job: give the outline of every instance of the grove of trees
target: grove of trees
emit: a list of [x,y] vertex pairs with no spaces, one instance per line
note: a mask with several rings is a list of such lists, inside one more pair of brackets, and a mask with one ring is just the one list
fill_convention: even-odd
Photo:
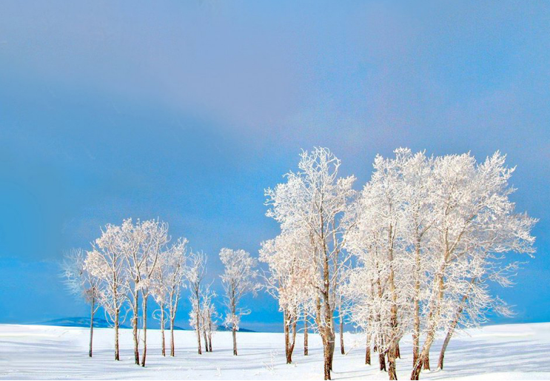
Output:
[[[340,160],[326,147],[301,152],[297,171],[287,172],[282,183],[265,191],[267,214],[281,227],[278,236],[261,243],[258,260],[265,265],[261,272],[254,256],[244,250],[220,249],[219,258],[225,269],[220,277],[224,295],[224,324],[232,332],[233,354],[237,356],[237,336],[242,316],[252,312],[242,305],[242,296],[263,290],[276,299],[282,315],[286,364],[292,363],[299,330],[303,329],[304,355],[308,355],[308,334],[314,332],[320,335],[323,347],[323,372],[325,380],[331,380],[337,340],[341,354],[345,354],[343,330],[346,323],[365,335],[365,364],[372,364],[372,353],[376,352],[380,369],[387,372],[389,379],[397,379],[397,369],[401,354],[400,344],[405,336],[413,337],[409,378],[418,380],[423,369],[430,369],[430,352],[437,337],[444,338],[436,367],[443,369],[446,350],[456,330],[486,323],[490,312],[510,316],[511,310],[495,292],[495,285],[509,287],[521,264],[512,254],[534,255],[534,239],[531,232],[537,220],[517,211],[509,196],[516,190],[509,183],[515,168],[506,167],[505,156],[497,152],[480,163],[470,154],[431,156],[403,148],[397,149],[392,157],[376,156],[370,180],[360,190],[354,189],[355,176],[340,176]],[[93,343],[93,318],[99,306],[114,326],[115,359],[119,360],[118,330],[123,310],[131,312],[135,363],[145,367],[147,350],[147,308],[151,298],[158,306],[162,340],[162,355],[165,355],[165,325],[170,328],[170,355],[174,356],[174,324],[183,289],[187,289],[191,304],[189,324],[196,331],[197,351],[212,351],[212,336],[218,315],[212,281],[206,283],[207,255],[189,250],[187,238],[172,240],[168,233],[168,225],[160,220],[136,221],[127,218],[121,225],[106,225],[88,250],[72,250],[65,258],[63,269],[70,291],[83,297],[90,305],[90,357]]]

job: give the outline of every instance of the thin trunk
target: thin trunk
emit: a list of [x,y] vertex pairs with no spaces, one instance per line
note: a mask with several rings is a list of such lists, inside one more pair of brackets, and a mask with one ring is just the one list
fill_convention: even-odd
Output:
[[93,353],[93,332],[94,324],[95,304],[95,298],[92,297],[91,306],[91,311],[90,328],[90,332],[89,351],[89,357],[92,357]]
[[139,346],[138,329],[138,319],[139,297],[139,293],[137,290],[134,296],[133,316],[132,323],[133,332],[134,352],[134,356],[135,364],[138,365],[140,364]]
[[212,333],[210,329],[208,334],[209,338],[209,341],[208,339],[209,345],[209,352],[210,352],[214,351],[212,349]]
[[141,364],[142,367],[145,367],[146,362],[147,344],[147,296],[143,296],[142,319],[143,317],[143,350]]
[[165,317],[164,308],[165,307],[161,306],[161,326],[162,350],[162,355],[163,357],[166,356],[166,352],[165,333]]
[[171,343],[170,356],[173,357],[175,356],[175,350],[174,331],[174,318],[172,317],[170,317],[170,325]]
[[291,360],[289,360],[289,340],[290,342],[289,335],[288,315],[286,311],[283,312],[284,328],[284,339],[285,351],[286,363],[289,364],[291,363]]
[[396,352],[394,348],[390,348],[387,352],[388,364],[388,375],[390,380],[397,380],[396,365],[396,359],[395,354]]
[[400,350],[400,346],[398,342],[396,345],[396,358],[397,358],[401,359]]
[[236,357],[238,355],[237,348],[236,332],[237,332],[236,326],[233,326],[232,332],[233,340],[233,353]]
[[208,352],[209,351],[208,346],[208,341],[207,334],[205,329],[203,329],[203,334],[204,342],[205,352]]
[[[441,349],[438,361],[438,369],[443,369],[444,365],[444,360],[445,352],[457,326],[465,304],[469,296],[471,289],[472,285],[467,293],[463,295],[459,308],[458,308],[454,319],[445,338],[444,342]],[[471,285],[476,283],[477,278],[473,278],[470,283]]]
[[115,360],[118,361],[120,360],[119,345],[119,312],[118,308],[115,312],[115,322],[114,326],[115,336]]
[[309,354],[308,351],[308,325],[307,316],[304,320],[304,356],[306,356]]
[[371,365],[371,334],[369,333],[367,333],[366,345],[365,364],[370,365]]
[[340,324],[339,328],[340,338],[340,344],[341,354],[343,355],[345,354],[344,339],[344,324],[342,316],[340,312]]

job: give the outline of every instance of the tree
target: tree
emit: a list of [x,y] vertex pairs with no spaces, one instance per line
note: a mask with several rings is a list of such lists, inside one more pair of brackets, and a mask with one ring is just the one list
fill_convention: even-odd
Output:
[[202,323],[202,318],[201,314],[202,310],[201,303],[201,294],[202,284],[206,271],[207,256],[202,252],[192,252],[188,258],[189,262],[186,276],[189,287],[191,293],[190,298],[192,309],[190,313],[190,325],[195,329],[197,337],[198,354],[202,354],[201,343],[201,334],[203,330]]
[[99,283],[99,301],[104,310],[106,315],[114,325],[115,343],[115,360],[120,360],[119,337],[120,313],[123,306],[128,288],[127,272],[125,268],[125,261],[120,250],[120,227],[108,223],[102,231],[102,235],[92,244],[93,249],[88,254],[85,261],[85,268],[90,274],[98,279]]
[[138,332],[139,302],[140,294],[142,297],[142,314],[143,348],[141,366],[145,366],[147,349],[147,304],[150,288],[151,279],[161,252],[168,241],[168,225],[158,220],[137,221],[133,223],[132,219],[125,219],[118,231],[118,239],[120,254],[126,262],[125,266],[130,284],[127,295],[129,304],[133,314],[132,322],[134,345],[134,358],[136,364],[140,366]]
[[160,321],[162,344],[161,351],[163,356],[166,356],[165,330],[167,313],[170,324],[171,344],[171,356],[174,356],[174,334],[173,336],[174,322],[181,288],[184,286],[183,282],[183,278],[185,271],[187,239],[180,238],[163,252],[159,259],[151,280],[151,294],[159,306],[160,314]]
[[94,317],[99,306],[98,301],[100,297],[100,279],[94,276],[87,270],[85,261],[88,254],[82,249],[71,249],[65,256],[62,265],[63,274],[67,288],[73,294],[83,298],[85,302],[90,304],[90,329],[89,352],[89,357],[93,356],[93,339]]
[[174,326],[182,288],[186,287],[185,278],[187,271],[186,265],[187,259],[187,250],[188,240],[185,238],[180,238],[166,249],[161,256],[158,264],[152,278],[152,286],[151,291],[153,296],[160,307],[161,311],[161,330],[164,355],[164,309],[167,309],[168,317],[170,328],[170,356],[175,357]]
[[203,288],[202,293],[202,309],[201,313],[202,321],[202,327],[204,335],[205,341],[205,350],[208,352],[212,352],[212,337],[213,333],[217,328],[215,321],[217,314],[213,300],[216,296],[215,292],[211,290],[210,286],[208,286]]
[[428,355],[438,330],[442,328],[448,332],[449,325],[454,319],[445,319],[445,291],[453,286],[449,281],[455,279],[455,269],[460,268],[459,264],[485,260],[489,253],[500,255],[509,252],[532,253],[534,240],[530,232],[536,221],[523,214],[514,214],[514,204],[508,199],[513,190],[507,183],[514,170],[505,166],[505,157],[498,152],[481,164],[476,164],[475,159],[469,154],[448,156],[437,159],[434,165],[434,207],[437,214],[434,250],[436,267],[431,279],[429,291],[429,300],[426,307],[426,328],[424,344],[411,374],[411,379],[418,379],[424,362]]
[[263,242],[260,252],[260,260],[268,264],[270,273],[264,275],[266,291],[279,302],[279,308],[283,315],[283,319],[285,338],[285,351],[287,364],[292,363],[292,356],[296,341],[297,323],[304,311],[305,306],[315,295],[307,280],[313,276],[310,265],[307,261],[307,251],[311,249],[308,238],[301,235],[305,231],[296,231],[291,233],[281,234],[274,239]]
[[300,156],[299,169],[297,173],[290,172],[285,175],[287,182],[272,189],[266,190],[267,204],[271,207],[266,214],[281,224],[281,231],[288,232],[303,229],[307,230],[306,235],[313,249],[309,253],[308,261],[313,267],[315,275],[307,281],[316,290],[315,303],[315,322],[323,342],[324,358],[324,379],[331,379],[332,362],[335,346],[334,315],[336,304],[336,294],[343,269],[348,259],[342,250],[345,241],[343,217],[355,193],[352,187],[356,177],[338,178],[340,162],[327,148],[316,148],[311,152],[303,151]]
[[220,252],[220,259],[224,266],[224,272],[221,276],[223,286],[225,293],[225,303],[227,310],[225,320],[226,327],[231,328],[233,337],[233,354],[238,355],[237,348],[236,333],[239,329],[240,320],[241,316],[248,314],[250,312],[238,306],[242,297],[247,293],[251,293],[255,295],[260,286],[256,280],[259,273],[255,270],[256,264],[256,260],[251,257],[249,253],[243,250],[235,250],[224,248]]

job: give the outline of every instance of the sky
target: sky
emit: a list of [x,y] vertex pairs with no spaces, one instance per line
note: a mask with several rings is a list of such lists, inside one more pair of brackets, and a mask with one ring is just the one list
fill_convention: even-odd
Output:
[[[76,247],[88,248],[106,223],[120,224],[124,218],[159,218],[169,223],[172,237],[188,237],[191,247],[209,255],[209,277],[218,283],[222,265],[217,257],[221,247],[242,248],[257,256],[261,242],[278,234],[278,225],[266,217],[264,190],[283,181],[284,173],[296,169],[301,149],[328,146],[342,161],[342,175],[356,174],[358,190],[369,180],[375,154],[389,155],[399,146],[436,155],[470,152],[480,161],[497,150],[507,154],[507,165],[518,167],[511,180],[517,210],[540,219],[535,229],[537,252],[534,260],[515,255],[511,258],[526,261],[513,288],[494,290],[517,311],[513,319],[494,318],[493,323],[550,321],[550,77],[550,4],[545,1],[358,1],[154,1],[25,1],[0,1],[0,306],[0,323],[37,323],[56,318],[87,315],[88,306],[67,293],[60,277],[59,263],[66,250]],[[244,300],[252,312],[243,318],[242,327],[260,330],[279,329],[282,325],[276,302],[264,293]],[[178,317],[183,326],[187,316]]]

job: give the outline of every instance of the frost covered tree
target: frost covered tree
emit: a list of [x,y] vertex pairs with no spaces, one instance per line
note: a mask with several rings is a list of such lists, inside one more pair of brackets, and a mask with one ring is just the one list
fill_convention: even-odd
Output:
[[164,357],[166,353],[165,328],[167,317],[170,325],[171,345],[171,356],[174,356],[174,322],[181,288],[184,287],[183,280],[186,269],[185,265],[186,261],[187,245],[188,241],[184,238],[180,238],[166,249],[159,258],[154,273],[153,271],[151,286],[151,293],[154,299],[159,306],[161,334],[161,352]]
[[86,260],[87,254],[84,250],[80,249],[71,249],[64,257],[62,264],[63,275],[65,279],[65,284],[71,293],[83,298],[90,306],[90,329],[89,352],[89,357],[93,356],[93,340],[94,318],[96,312],[99,306],[100,290],[100,280],[91,274],[86,267]]
[[[118,248],[125,261],[125,266],[130,284],[128,288],[128,300],[133,316],[132,320],[134,347],[134,359],[136,364],[145,366],[147,350],[147,304],[151,289],[150,287],[158,259],[168,241],[168,225],[158,220],[148,220],[144,221],[138,220],[134,223],[131,219],[125,219],[119,229]],[[138,326],[140,295],[141,299],[143,349],[141,363],[139,355]]]
[[292,363],[292,356],[296,342],[297,324],[305,310],[305,306],[314,298],[314,291],[308,281],[313,275],[311,265],[307,262],[308,256],[307,251],[311,249],[307,236],[299,235],[304,231],[296,231],[292,233],[278,235],[275,239],[263,242],[260,252],[260,260],[268,264],[269,268],[268,274],[264,275],[266,291],[278,301],[280,310],[283,314],[283,319],[285,339],[285,351],[287,364]]
[[355,193],[352,187],[356,177],[352,176],[343,178],[339,177],[340,160],[325,148],[315,148],[312,152],[304,151],[300,154],[299,171],[286,173],[286,183],[280,184],[273,189],[266,189],[267,205],[271,207],[266,214],[279,222],[283,233],[304,229],[312,247],[309,253],[308,263],[312,266],[314,275],[308,281],[316,291],[315,300],[315,322],[323,343],[324,357],[324,379],[331,379],[332,362],[335,345],[334,314],[337,304],[336,295],[343,270],[348,259],[342,249],[345,241],[343,217]]
[[[372,176],[346,218],[353,220],[347,233],[346,249],[357,258],[357,266],[350,272],[345,291],[352,303],[351,312],[352,321],[367,333],[366,363],[370,361],[370,344],[378,351],[381,369],[385,367],[385,355],[387,359],[389,379],[397,379],[395,361],[399,354],[399,341],[405,333],[413,333],[413,368],[412,379],[417,379],[423,367],[429,367],[429,351],[438,332],[448,332],[442,349],[441,364],[445,349],[459,322],[466,326],[478,325],[489,309],[507,311],[502,303],[489,293],[486,280],[499,279],[506,284],[502,269],[510,268],[503,255],[508,252],[532,253],[534,238],[529,235],[535,221],[523,214],[516,214],[508,197],[512,190],[507,183],[513,170],[504,167],[504,156],[497,153],[479,165],[470,154],[428,158],[422,153],[413,154],[407,149],[397,149],[394,158],[387,159],[377,156]],[[422,347],[420,341],[421,336],[425,339]]]
[[217,328],[215,321],[217,313],[214,303],[214,298],[216,297],[216,293],[212,290],[210,286],[205,286],[201,292],[202,298],[202,306],[201,310],[202,328],[204,337],[205,345],[205,351],[212,352],[212,337]]
[[189,263],[186,275],[188,285],[190,292],[190,299],[192,308],[190,314],[190,325],[195,329],[197,337],[198,354],[202,354],[201,335],[203,331],[201,312],[202,314],[201,297],[202,284],[206,271],[207,256],[202,252],[192,252],[188,258]]
[[126,263],[120,249],[120,234],[121,227],[111,224],[107,224],[103,230],[101,236],[94,241],[92,245],[92,251],[88,252],[85,262],[85,268],[93,276],[99,280],[99,302],[109,320],[114,324],[115,344],[115,360],[120,360],[119,336],[120,314],[125,301],[127,292],[129,285],[125,265]]
[[224,325],[232,330],[233,342],[233,354],[238,355],[237,348],[236,333],[239,329],[241,316],[248,314],[249,312],[238,305],[244,294],[251,293],[255,295],[260,286],[257,281],[258,273],[256,269],[256,260],[250,256],[250,254],[242,249],[238,250],[223,248],[220,252],[220,259],[224,266],[224,273],[220,276],[221,278],[225,294],[225,305],[227,309]]
[[429,285],[429,299],[426,306],[425,340],[416,363],[411,374],[411,379],[418,379],[422,369],[422,363],[426,360],[438,330],[442,329],[448,332],[449,322],[454,321],[451,312],[451,319],[446,319],[446,291],[454,285],[448,281],[456,279],[453,270],[462,262],[482,261],[491,256],[501,256],[509,252],[532,253],[534,240],[530,232],[536,221],[524,214],[514,213],[515,204],[508,199],[514,189],[507,184],[514,170],[505,166],[505,157],[498,152],[479,165],[470,154],[444,156],[437,159],[433,169],[434,183],[434,209],[437,216],[433,247],[435,269]]

